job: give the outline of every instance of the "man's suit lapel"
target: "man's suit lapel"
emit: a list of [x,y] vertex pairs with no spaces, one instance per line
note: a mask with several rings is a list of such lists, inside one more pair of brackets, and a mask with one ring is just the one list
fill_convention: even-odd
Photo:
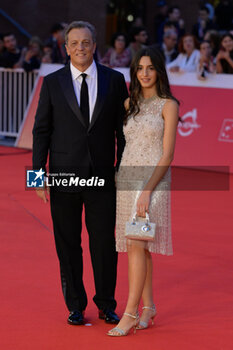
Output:
[[78,104],[73,85],[73,83],[70,68],[69,63],[64,69],[62,73],[59,77],[59,79],[61,86],[62,90],[69,105],[74,113],[85,128],[86,128],[86,126],[82,115]]
[[89,126],[88,130],[89,132],[95,123],[100,113],[102,108],[105,101],[106,96],[108,89],[108,87],[109,75],[107,71],[103,69],[103,67],[97,63],[96,62],[97,70],[97,97],[96,102],[93,113],[90,125]]
[[[85,128],[86,126],[78,104],[73,85],[71,73],[69,64],[64,69],[59,78],[62,90],[69,105],[74,113]],[[89,124],[88,132],[92,128],[96,121],[100,113],[103,106],[108,89],[109,75],[107,71],[102,68],[102,66],[97,63],[97,97],[90,125]]]

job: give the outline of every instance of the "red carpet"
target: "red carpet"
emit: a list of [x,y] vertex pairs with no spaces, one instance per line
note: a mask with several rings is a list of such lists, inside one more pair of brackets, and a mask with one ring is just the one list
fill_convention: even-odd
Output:
[[[83,235],[84,257],[85,268],[84,275],[89,301],[86,313],[87,320],[92,326],[74,327],[66,324],[67,312],[64,304],[60,286],[58,264],[55,252],[49,206],[41,203],[32,190],[25,190],[25,167],[31,165],[31,152],[13,148],[0,147],[1,174],[0,179],[0,224],[1,240],[0,251],[1,283],[0,294],[1,306],[0,329],[0,350],[58,350],[79,349],[164,350],[233,350],[233,281],[232,277],[233,265],[232,253],[233,241],[233,200],[232,191],[182,191],[172,192],[172,205],[174,257],[154,256],[154,283],[155,299],[158,310],[155,326],[120,339],[107,337],[105,334],[110,327],[103,322],[97,319],[97,311],[92,299],[94,293],[92,272],[88,250],[88,238],[85,231]],[[118,302],[118,314],[123,313],[127,295],[127,258],[125,254],[119,254],[118,279],[116,295]]]

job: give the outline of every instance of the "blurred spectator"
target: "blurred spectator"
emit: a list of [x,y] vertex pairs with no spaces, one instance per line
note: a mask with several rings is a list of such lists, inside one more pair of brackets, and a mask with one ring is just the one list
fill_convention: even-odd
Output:
[[198,39],[198,40],[202,41],[206,32],[211,29],[215,29],[215,25],[211,19],[209,19],[209,10],[206,6],[202,6],[199,11],[199,17],[197,23],[194,24],[192,32]]
[[211,2],[208,0],[204,0],[200,1],[200,7],[204,6],[208,8],[209,12],[209,16],[207,17],[211,20],[214,20],[215,12],[215,10],[213,4],[213,0]]
[[205,80],[209,72],[210,73],[215,73],[216,69],[215,68],[214,62],[214,58],[212,55],[212,51],[211,47],[210,42],[206,41],[203,41],[200,45],[200,58],[198,66],[198,78],[201,80]]
[[173,23],[176,27],[178,31],[178,36],[181,36],[184,32],[184,28],[185,26],[184,21],[181,17],[181,12],[179,7],[177,6],[172,6],[168,11],[168,20]]
[[178,39],[182,37],[185,33],[185,25],[184,21],[181,17],[181,15],[180,8],[177,6],[173,6],[168,9],[168,12],[167,17],[165,20],[161,25],[158,32],[158,39],[159,43],[161,43],[163,39],[164,29],[166,22],[170,22],[176,29],[178,37]]
[[143,48],[146,48],[146,45],[148,37],[147,33],[144,27],[132,27],[130,35],[131,39],[130,43],[129,48],[131,55],[132,59],[138,51]]
[[39,69],[41,63],[42,55],[42,43],[39,37],[32,37],[29,42],[28,48],[25,54],[23,63],[23,67],[27,72],[31,71],[35,69]]
[[3,35],[3,40],[5,49],[0,59],[0,65],[1,67],[10,68],[22,68],[24,56],[25,54],[26,48],[21,49],[23,48],[18,47],[16,39],[14,34],[12,33],[7,33]]
[[53,63],[52,56],[53,51],[52,46],[52,44],[45,44],[43,47],[42,59],[42,63]]
[[65,24],[63,23],[57,23],[52,26],[51,31],[51,37],[46,41],[45,45],[51,45],[52,49],[52,63],[59,63],[64,64],[67,62],[68,58],[65,47]]
[[208,31],[207,31],[204,37],[204,40],[206,40],[210,42],[211,47],[212,51],[212,55],[215,57],[217,54],[219,50],[220,40],[220,36],[217,30],[210,30]]
[[160,47],[165,59],[165,63],[167,64],[173,61],[178,56],[177,45],[177,33],[174,31],[173,31],[169,30],[171,31],[166,31],[164,34],[163,42],[161,46],[162,47]]
[[197,70],[198,65],[200,57],[200,53],[198,49],[199,46],[196,38],[192,35],[188,34],[181,38],[179,45],[179,51],[180,53],[175,60],[168,64],[167,67],[171,72],[184,72],[182,71],[191,72],[196,72]]
[[104,56],[101,61],[101,63],[110,67],[129,67],[131,60],[131,55],[130,50],[125,46],[127,46],[127,42],[126,37],[123,33],[115,33],[112,38],[111,41],[111,46]]
[[233,36],[230,34],[226,34],[222,37],[221,41],[221,45],[220,50],[216,57],[216,63],[217,73],[220,73],[233,74]]
[[225,31],[231,30],[233,25],[233,6],[230,0],[220,0],[220,2],[217,6],[215,10],[216,21],[217,27],[218,25],[218,30]]
[[162,0],[158,0],[156,4],[158,10],[157,15],[156,15],[154,20],[155,32],[155,42],[158,42],[159,30],[162,24],[163,23],[164,23],[167,17],[168,6],[166,2],[167,1]]

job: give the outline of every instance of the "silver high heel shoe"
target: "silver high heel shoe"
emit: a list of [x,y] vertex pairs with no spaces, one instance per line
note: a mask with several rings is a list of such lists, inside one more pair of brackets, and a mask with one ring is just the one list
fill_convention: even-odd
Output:
[[108,336],[117,337],[126,336],[133,327],[134,329],[134,334],[136,333],[136,329],[138,329],[137,327],[139,323],[139,315],[137,311],[136,314],[137,315],[133,315],[125,312],[126,313],[122,314],[130,317],[136,320],[133,326],[127,331],[125,331],[117,327],[115,327],[108,332],[107,334]]
[[140,330],[148,328],[149,323],[150,319],[151,319],[152,323],[153,326],[154,324],[154,317],[155,317],[157,313],[155,305],[154,305],[151,307],[146,306],[142,307],[143,311],[144,309],[148,309],[152,311],[153,311],[153,313],[148,321],[149,322],[142,321],[140,319],[138,326],[135,328],[138,330]]

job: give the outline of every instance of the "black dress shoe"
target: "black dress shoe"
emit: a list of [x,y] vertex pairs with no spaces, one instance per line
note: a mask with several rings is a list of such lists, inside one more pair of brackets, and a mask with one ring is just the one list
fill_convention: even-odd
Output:
[[71,311],[67,320],[68,323],[72,325],[82,325],[84,324],[84,320],[82,312],[78,311]]
[[106,321],[104,322],[111,324],[115,324],[119,323],[120,320],[116,313],[112,310],[111,309],[107,309],[105,310],[99,310],[99,319],[102,319]]

